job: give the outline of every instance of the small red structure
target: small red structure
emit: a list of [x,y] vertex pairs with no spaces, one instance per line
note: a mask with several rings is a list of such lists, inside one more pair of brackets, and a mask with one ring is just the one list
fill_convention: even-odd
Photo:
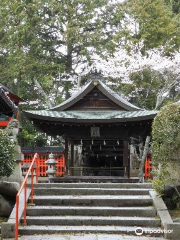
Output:
[[0,85],[0,127],[7,127],[8,123],[13,119],[18,119],[18,115],[17,112],[19,103],[23,101],[21,98],[16,95],[10,90],[6,87],[1,84]]
[[145,179],[153,178],[152,177],[151,173],[152,169],[152,162],[151,155],[148,155],[146,158],[145,163],[145,167],[144,171],[145,175]]
[[46,177],[47,175],[46,170],[47,172],[47,165],[45,162],[48,160],[50,152],[51,153],[55,154],[54,155],[55,160],[59,162],[56,165],[56,176],[58,176],[63,177],[65,172],[65,166],[64,153],[64,149],[60,147],[37,147],[35,148],[22,148],[22,151],[24,155],[24,159],[21,163],[22,167],[26,172],[28,170],[29,166],[31,163],[35,153],[37,152],[38,153],[38,157],[36,159],[35,163],[37,170],[38,177]]

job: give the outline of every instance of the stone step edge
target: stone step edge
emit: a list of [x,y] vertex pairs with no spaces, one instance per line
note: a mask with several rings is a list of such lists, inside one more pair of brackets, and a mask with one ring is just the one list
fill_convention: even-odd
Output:
[[[137,236],[134,231],[138,228],[136,227],[131,227],[133,226],[128,227],[122,226],[108,226],[110,225],[102,226],[97,226],[99,225],[93,226],[52,226],[33,225],[29,226],[20,226],[19,228],[19,232],[20,234],[29,235],[33,235],[41,233],[41,234],[62,233],[86,233],[96,233],[96,234],[100,233],[104,233],[111,234],[111,233],[118,234],[122,233],[123,234],[133,235]],[[163,236],[162,229],[157,227],[158,228],[142,227],[144,228],[137,227],[143,230],[143,235],[154,236]],[[149,233],[153,232],[153,234]]]
[[[96,182],[94,183],[88,182],[82,183],[84,182],[76,182],[72,183],[74,182],[69,183],[65,182],[66,183],[35,183],[34,186],[52,186],[65,185],[69,186],[74,185],[74,186],[81,185],[95,185],[110,186],[110,185],[117,186],[147,186],[152,187],[152,184],[150,183],[113,183],[109,182],[111,183],[105,182],[106,183],[101,182],[97,183]],[[28,186],[31,186],[29,183]]]
[[73,200],[78,199],[95,200],[101,199],[104,200],[138,200],[151,200],[153,199],[149,196],[151,195],[105,195],[107,196],[101,195],[77,195],[79,196],[73,195],[53,195],[49,196],[43,195],[40,196],[34,195],[34,200],[38,199],[47,200],[63,199]]
[[146,206],[142,207],[138,206],[130,207],[117,207],[107,206],[109,207],[103,206],[72,206],[54,206],[42,206],[28,206],[27,204],[27,208],[28,210],[35,209],[40,210],[38,209],[45,210],[62,210],[60,209],[64,210],[68,209],[73,210],[87,210],[85,209],[92,210],[127,210],[131,211],[138,210],[155,210],[153,206]]
[[[52,190],[70,190],[68,191],[73,190],[100,190],[104,191],[105,190],[110,191],[114,190],[112,191],[150,191],[153,189],[149,188],[148,189],[146,188],[100,188],[102,187],[96,188],[81,188],[83,187],[79,188],[81,187],[76,188],[72,187],[74,188],[57,187],[53,187],[49,189]],[[40,188],[34,187],[34,190],[47,190],[47,188]]]
[[157,219],[153,217],[141,217],[135,216],[131,217],[121,216],[90,216],[92,215],[86,216],[80,216],[82,215],[77,216],[65,215],[67,216],[61,215],[57,215],[59,216],[27,216],[26,219],[45,220],[59,220],[63,219],[70,220],[103,220],[120,220],[139,221],[145,220],[143,221],[160,221],[160,219],[158,217]]

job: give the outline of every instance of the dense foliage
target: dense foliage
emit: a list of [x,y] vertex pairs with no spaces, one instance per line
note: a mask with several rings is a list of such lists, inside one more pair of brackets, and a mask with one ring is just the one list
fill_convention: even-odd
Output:
[[153,157],[154,161],[161,163],[167,163],[173,161],[180,161],[180,108],[180,104],[172,104],[162,108],[158,115],[155,118],[153,124],[153,129],[152,133],[153,139]]
[[73,87],[73,81],[80,65],[92,63],[92,51],[102,55],[106,50],[112,52],[114,45],[112,40],[116,29],[113,26],[118,28],[122,14],[114,4],[110,4],[111,1],[106,0],[78,1],[71,0],[63,1],[54,1],[14,0],[15,1],[2,0],[0,3],[0,52],[0,67],[1,71],[0,78],[1,83],[9,82],[9,86],[13,88],[22,98],[30,100],[39,100],[38,104],[42,106],[44,102],[49,108],[54,103],[49,98],[61,100],[61,94],[65,93],[68,98],[69,89]]
[[0,177],[6,176],[10,176],[13,172],[15,166],[14,155],[15,155],[14,146],[13,142],[11,141],[5,130],[0,130]]
[[132,17],[135,21],[134,25],[134,34],[132,34],[132,41],[140,44],[142,40],[144,43],[141,50],[145,53],[149,49],[162,45],[166,45],[168,41],[168,44],[166,49],[167,53],[175,48],[179,48],[180,41],[179,40],[180,33],[179,22],[176,16],[175,18],[172,10],[172,6],[170,4],[166,4],[166,1],[162,0],[127,0],[127,6],[128,12]]
[[180,163],[180,104],[176,103],[177,104],[172,104],[162,108],[158,115],[154,119],[152,132],[153,142],[152,153],[153,151],[153,163],[155,167],[160,168],[155,170],[155,172],[158,177],[154,182],[159,192],[163,189],[164,184],[169,180],[175,181],[177,179],[173,179],[174,175],[170,174],[169,169],[171,168],[172,171],[173,167],[175,171],[178,171],[176,162]]

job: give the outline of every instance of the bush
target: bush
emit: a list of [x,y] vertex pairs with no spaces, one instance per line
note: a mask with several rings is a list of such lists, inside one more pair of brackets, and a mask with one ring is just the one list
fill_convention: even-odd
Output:
[[153,138],[153,160],[158,163],[166,163],[174,161],[180,161],[180,105],[176,104],[171,104],[163,108],[155,118],[153,124],[152,134]]
[[170,182],[174,182],[177,180],[175,174],[178,170],[177,167],[177,163],[180,163],[180,104],[175,103],[170,105],[163,107],[154,120],[152,128],[152,136],[153,140],[152,145],[152,150],[153,164],[156,168],[154,172],[156,177],[154,180],[154,186],[156,190],[160,193],[162,192],[163,188],[167,182],[172,181]]
[[12,174],[15,167],[15,163],[14,159],[15,155],[14,144],[10,139],[8,135],[5,130],[0,130],[0,177],[7,176],[7,177],[11,175]]

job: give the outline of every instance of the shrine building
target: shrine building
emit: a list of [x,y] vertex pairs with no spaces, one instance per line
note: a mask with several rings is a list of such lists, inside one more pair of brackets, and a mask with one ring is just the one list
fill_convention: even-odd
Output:
[[[53,108],[45,110],[25,111],[27,117],[37,129],[53,137],[62,136],[64,140],[65,150],[65,174],[72,176],[102,176],[125,177],[138,176],[139,163],[134,152],[132,150],[132,142],[136,142],[138,146],[143,146],[147,136],[151,135],[151,124],[158,111],[152,110],[144,110],[132,104],[112,90],[105,84],[103,79],[98,76],[94,76],[86,85],[67,100]],[[139,153],[142,149],[138,148],[135,150]]]
[[10,120],[14,119],[18,119],[18,107],[19,103],[23,101],[20,97],[14,94],[11,90],[4,86],[5,85],[0,84],[0,128],[6,128]]

